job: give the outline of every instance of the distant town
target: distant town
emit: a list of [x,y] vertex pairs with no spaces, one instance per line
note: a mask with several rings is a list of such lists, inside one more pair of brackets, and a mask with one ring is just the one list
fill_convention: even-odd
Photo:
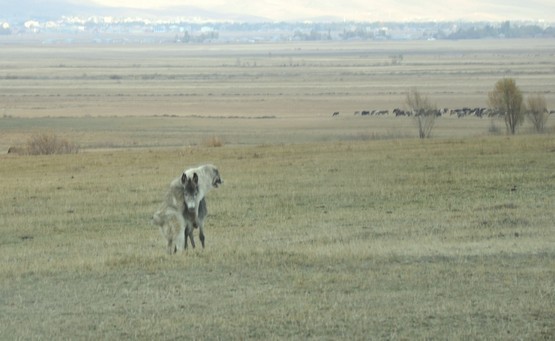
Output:
[[293,23],[289,22],[256,23],[234,22],[212,22],[189,20],[154,20],[126,17],[120,18],[105,16],[94,16],[85,18],[68,16],[55,20],[32,19],[28,20],[0,20],[0,43],[37,42],[44,44],[79,44],[114,44],[145,43],[167,44],[190,43],[245,43],[295,41],[327,41],[382,40],[453,40],[471,39],[555,38],[555,23],[533,22],[515,22],[507,21],[498,23],[480,22],[332,22],[328,23],[308,22]]

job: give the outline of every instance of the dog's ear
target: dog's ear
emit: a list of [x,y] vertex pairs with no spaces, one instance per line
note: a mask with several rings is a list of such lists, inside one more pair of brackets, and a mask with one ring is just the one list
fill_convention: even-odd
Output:
[[193,182],[198,185],[198,177],[197,173],[194,173],[193,178]]
[[184,171],[181,177],[181,180],[182,184],[185,184],[187,180],[187,177]]

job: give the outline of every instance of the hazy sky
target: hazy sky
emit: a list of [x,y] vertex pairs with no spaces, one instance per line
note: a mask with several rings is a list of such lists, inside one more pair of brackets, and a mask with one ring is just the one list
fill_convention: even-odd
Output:
[[275,20],[292,20],[296,19],[332,16],[349,20],[385,21],[392,20],[456,20],[460,19],[475,20],[543,20],[550,22],[555,22],[555,0],[549,0],[433,0],[306,0],[196,0],[88,0],[99,4],[110,6],[140,8],[165,8],[175,6],[192,6],[214,11],[257,16]]

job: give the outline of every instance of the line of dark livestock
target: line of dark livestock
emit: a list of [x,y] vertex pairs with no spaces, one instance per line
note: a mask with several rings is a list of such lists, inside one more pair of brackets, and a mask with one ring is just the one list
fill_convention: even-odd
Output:
[[[424,114],[432,114],[439,117],[442,116],[455,116],[459,118],[468,117],[472,116],[481,118],[486,117],[493,117],[498,116],[501,114],[492,109],[481,107],[472,108],[466,107],[461,108],[451,109],[448,108],[436,109],[425,112],[416,113],[410,110],[405,110],[400,108],[396,108],[391,111],[391,114],[397,117],[407,117],[416,116]],[[390,115],[390,110],[383,110],[378,109],[374,110],[363,110],[354,112],[354,116],[381,116]],[[335,111],[331,116],[338,116],[341,112]],[[555,114],[554,109],[548,113],[551,114]]]

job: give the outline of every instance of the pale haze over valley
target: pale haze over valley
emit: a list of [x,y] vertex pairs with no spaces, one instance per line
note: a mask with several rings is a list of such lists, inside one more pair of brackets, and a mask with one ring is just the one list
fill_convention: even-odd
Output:
[[555,21],[555,2],[551,0],[531,0],[525,1],[503,0],[484,1],[476,0],[448,0],[444,1],[428,0],[398,0],[386,1],[364,0],[343,0],[339,1],[327,0],[289,0],[285,1],[267,0],[250,0],[234,1],[212,0],[191,0],[187,1],[171,0],[154,1],[138,0],[53,0],[40,1],[36,0],[8,1],[4,0],[0,2],[0,15],[34,16],[46,13],[50,15],[85,15],[89,14],[122,16],[135,15],[168,17],[197,18],[209,20],[252,21],[373,21],[454,21],[458,20],[473,21],[534,21],[551,23]]

